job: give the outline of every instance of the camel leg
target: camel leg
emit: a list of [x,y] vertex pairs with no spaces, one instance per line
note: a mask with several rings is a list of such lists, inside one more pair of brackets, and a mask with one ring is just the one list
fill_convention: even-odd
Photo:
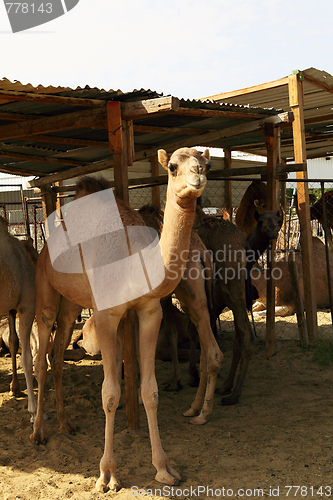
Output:
[[20,386],[17,374],[17,362],[16,357],[19,347],[19,340],[17,334],[15,323],[16,317],[16,310],[9,310],[9,316],[8,320],[9,324],[9,349],[12,361],[12,380],[10,384],[10,394],[14,396],[19,397],[23,395],[20,389]]
[[68,419],[64,406],[62,379],[63,371],[64,353],[70,342],[74,326],[75,321],[82,309],[80,306],[74,304],[63,297],[61,299],[59,311],[57,319],[57,327],[54,342],[51,353],[51,362],[52,372],[55,388],[57,415],[58,420],[60,424],[60,431],[74,435],[74,433],[80,429]]
[[194,324],[190,320],[189,327],[190,349],[189,368],[189,377],[190,375],[189,385],[192,387],[198,387],[199,383],[199,375],[196,362],[196,349],[198,337],[198,333],[196,328]]
[[122,487],[116,476],[116,461],[113,449],[113,443],[115,412],[118,406],[121,393],[121,390],[117,374],[117,357],[116,353],[117,349],[117,329],[122,314],[116,315],[108,310],[103,311],[94,311],[95,324],[97,337],[101,351],[103,363],[104,377],[102,388],[102,403],[106,418],[105,437],[105,447],[103,456],[100,463],[100,476],[96,484],[97,490],[103,492],[110,490],[117,491]]
[[235,359],[233,359],[229,375],[227,380],[228,388],[231,388],[239,360],[240,360],[240,368],[237,382],[232,391],[231,395],[225,398],[222,398],[221,405],[230,405],[237,404],[239,399],[247,370],[254,348],[254,334],[250,323],[248,317],[245,304],[243,310],[238,309],[236,315],[234,311],[235,333],[235,345],[237,342],[237,346],[234,349],[234,353]]
[[172,378],[170,382],[163,390],[170,391],[179,391],[183,388],[181,384],[181,378],[177,347],[178,347],[178,331],[175,322],[176,321],[173,315],[173,309],[172,300],[171,296],[164,301],[163,312],[163,321],[170,327],[167,337],[170,349],[172,361],[172,369],[173,373]]
[[37,411],[32,434],[30,436],[30,441],[35,444],[46,444],[46,440],[43,412],[44,389],[47,373],[47,364],[46,355],[53,325],[56,319],[60,302],[60,294],[53,288],[48,279],[43,268],[42,254],[37,262],[36,273],[36,316],[38,328],[38,333],[39,343],[38,352],[35,364],[35,373],[38,383],[38,392]]
[[169,461],[162,447],[159,434],[157,419],[158,391],[155,373],[155,353],[158,334],[162,316],[162,312],[159,299],[148,302],[145,308],[138,310],[139,326],[139,341],[140,357],[141,379],[141,396],[146,411],[150,436],[152,452],[152,462],[158,472],[155,477],[156,481],[170,485],[175,485],[182,477],[171,467]]
[[26,381],[28,396],[28,410],[31,415],[31,422],[35,421],[37,406],[33,388],[33,361],[30,344],[31,330],[35,314],[35,310],[34,303],[33,307],[27,308],[23,312],[19,312],[19,333],[22,349],[21,361]]
[[[199,386],[196,397],[189,410],[183,413],[184,416],[193,416],[189,423],[200,425],[206,423],[212,411],[215,386],[223,356],[219,348],[211,328],[211,322],[208,307],[204,281],[201,273],[198,278],[191,281],[191,286],[192,294],[181,293],[180,301],[187,312],[192,322],[196,327],[198,332],[202,351],[200,365],[201,365]],[[204,388],[206,385],[206,390],[204,395]]]

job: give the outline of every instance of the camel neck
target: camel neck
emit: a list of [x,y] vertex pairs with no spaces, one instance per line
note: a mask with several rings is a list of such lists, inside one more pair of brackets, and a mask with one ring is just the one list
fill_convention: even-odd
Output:
[[160,243],[165,269],[165,279],[173,281],[180,280],[186,266],[190,242],[191,231],[194,223],[196,210],[196,199],[187,200],[186,204],[182,199],[180,204],[172,192],[168,188],[167,199],[164,214],[163,230],[160,239]]

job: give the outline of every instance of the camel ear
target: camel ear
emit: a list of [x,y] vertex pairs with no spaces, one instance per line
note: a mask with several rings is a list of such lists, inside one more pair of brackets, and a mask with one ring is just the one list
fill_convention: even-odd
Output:
[[260,204],[258,199],[255,199],[257,200],[253,200],[255,201],[253,202],[255,207],[258,207],[259,205]]
[[[257,222],[260,216],[259,212],[256,210],[255,209],[254,216],[254,217]],[[255,201],[257,201],[256,199]]]
[[210,154],[208,149],[206,149],[202,154],[203,158],[204,156],[209,162],[210,158]]
[[166,151],[162,149],[158,150],[158,160],[161,165],[167,170],[168,169],[168,165],[169,157]]

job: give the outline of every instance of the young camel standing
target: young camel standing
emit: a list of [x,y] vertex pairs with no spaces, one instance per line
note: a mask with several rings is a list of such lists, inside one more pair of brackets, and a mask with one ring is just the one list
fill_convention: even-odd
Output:
[[[155,479],[160,482],[172,485],[182,478],[170,465],[160,441],[157,419],[158,392],[155,375],[155,350],[162,314],[159,300],[173,291],[179,282],[186,267],[191,231],[195,218],[196,200],[202,192],[206,183],[206,169],[209,159],[208,150],[201,155],[194,149],[182,148],[169,157],[163,149],[158,152],[159,161],[168,172],[168,186],[163,229],[160,240],[160,255],[165,276],[162,282],[148,292],[125,302],[126,294],[133,291],[131,284],[123,291],[121,275],[115,289],[113,282],[105,282],[106,288],[101,290],[102,284],[91,276],[91,268],[86,268],[86,255],[82,263],[82,248],[80,255],[81,271],[64,274],[52,267],[49,252],[51,247],[49,243],[38,259],[36,277],[37,289],[36,314],[39,328],[40,346],[37,360],[38,394],[38,408],[33,432],[30,438],[32,443],[46,442],[43,418],[43,393],[46,376],[46,347],[52,326],[59,312],[65,318],[63,327],[56,332],[52,365],[57,401],[58,418],[61,430],[69,432],[76,430],[76,426],[68,420],[64,409],[61,385],[63,351],[68,342],[69,331],[78,313],[76,304],[93,310],[97,337],[103,358],[104,379],[102,390],[102,400],[106,418],[104,454],[100,463],[100,476],[96,484],[98,491],[119,490],[120,483],[116,476],[116,461],[113,450],[113,436],[115,412],[120,398],[120,388],[117,378],[116,355],[116,342],[118,323],[127,310],[136,309],[139,321],[139,344],[141,379],[141,395],[146,410],[152,450],[152,462],[157,471]],[[221,360],[221,352],[208,338],[202,339],[207,352],[208,378],[206,400],[203,406],[203,412],[213,399],[214,387]],[[122,224],[126,229],[126,240],[133,226],[144,226],[144,222],[138,213],[118,200],[117,204]],[[97,256],[93,244],[87,254],[89,264],[108,262],[110,248],[104,245]],[[99,216],[94,222],[93,230],[100,227],[100,221],[110,220],[109,212],[105,214],[107,204],[99,203],[98,198],[95,207]],[[95,303],[105,299],[104,290],[116,290],[118,294],[105,298],[117,303],[106,308],[98,307]],[[89,194],[88,183],[84,178],[79,185],[75,203],[84,201],[83,196]],[[104,276],[106,266],[94,266],[93,273],[100,268],[99,278]],[[86,221],[75,220],[75,226],[81,225],[84,234],[87,225]],[[63,242],[69,236],[68,231],[63,231]],[[60,304],[60,294],[68,299]],[[77,247],[71,247],[67,253],[71,254]],[[56,239],[61,227],[54,231]],[[68,215],[64,221],[68,227]],[[69,264],[64,256],[64,265]],[[132,285],[138,285],[135,280]]]
[[13,377],[10,386],[11,394],[18,396],[22,395],[17,375],[16,356],[19,346],[19,341],[15,325],[17,313],[19,318],[19,335],[22,347],[22,353],[21,360],[26,380],[28,395],[28,409],[33,419],[36,413],[36,403],[33,390],[33,373],[32,356],[30,346],[30,334],[35,314],[35,269],[28,252],[20,240],[8,234],[7,225],[4,219],[0,216],[0,316],[9,316],[9,348],[12,360]]

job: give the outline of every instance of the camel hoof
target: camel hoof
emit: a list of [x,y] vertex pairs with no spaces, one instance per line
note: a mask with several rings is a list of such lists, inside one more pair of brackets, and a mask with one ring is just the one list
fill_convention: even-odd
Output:
[[190,378],[189,382],[188,383],[189,386],[192,387],[197,387],[199,386],[200,378],[198,377],[194,377],[196,378]]
[[190,423],[194,425],[203,425],[207,423],[208,420],[209,419],[201,414],[197,416],[190,419]]
[[194,417],[198,415],[200,411],[194,410],[191,408],[183,412],[183,416],[188,417]]
[[180,381],[176,381],[178,382],[176,384],[172,383],[171,383],[164,388],[165,391],[172,392],[178,392],[182,390],[183,388],[182,383],[181,385]]
[[179,486],[181,478],[181,477],[175,470],[171,469],[170,468],[170,472],[174,475],[171,475],[167,470],[163,470],[158,472],[155,477],[155,480],[160,483],[165,484],[172,486]]
[[215,389],[214,393],[222,396],[224,395],[231,394],[231,389],[225,389],[223,387]]
[[237,397],[225,397],[227,398],[222,398],[221,403],[222,406],[229,406],[233,405],[238,404],[239,400],[239,398]]

